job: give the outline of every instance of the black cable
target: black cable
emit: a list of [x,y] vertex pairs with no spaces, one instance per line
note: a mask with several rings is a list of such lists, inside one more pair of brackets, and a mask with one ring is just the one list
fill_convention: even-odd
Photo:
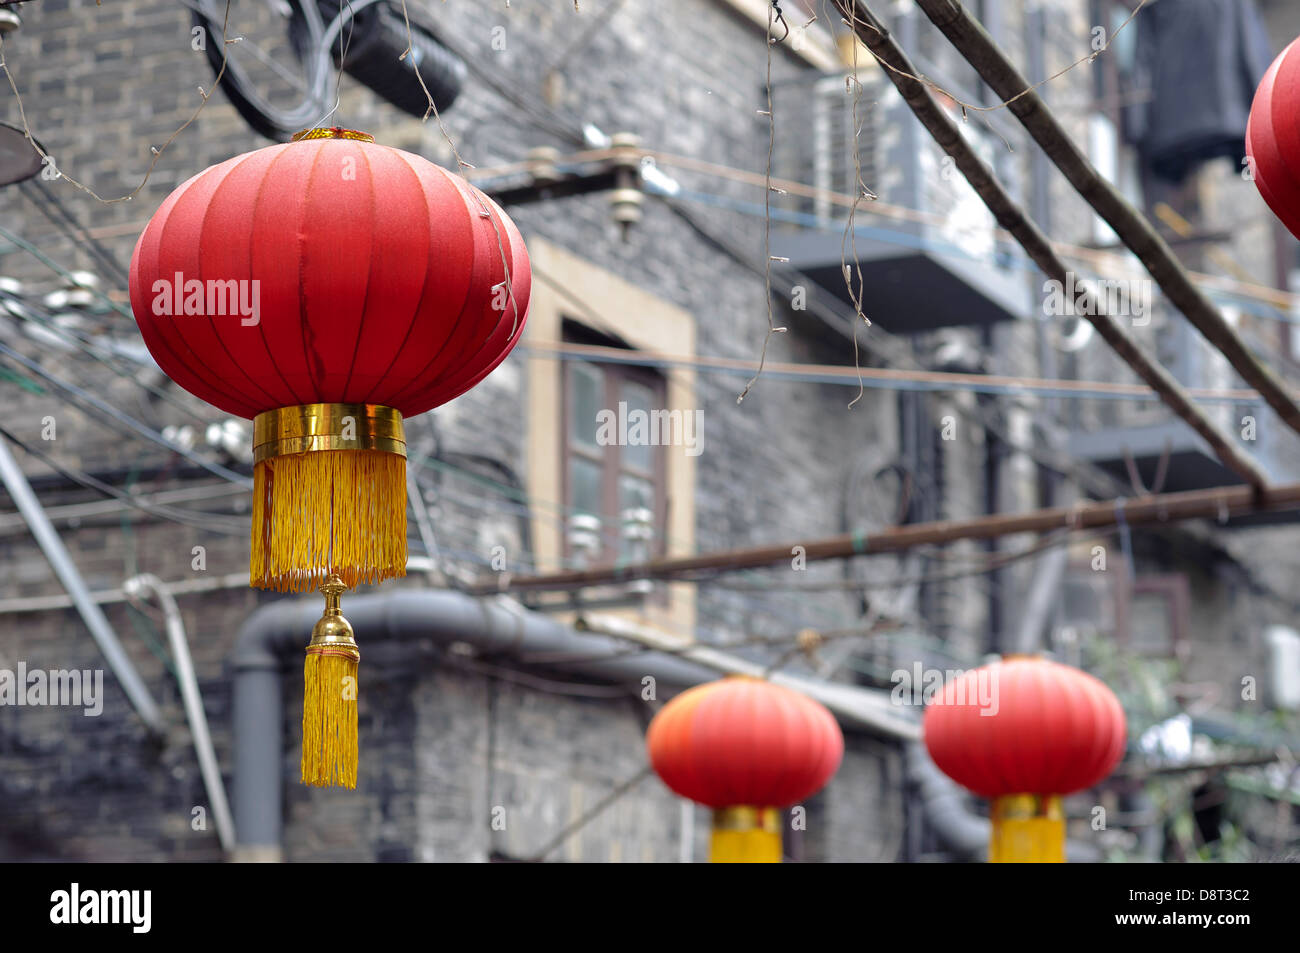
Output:
[[153,429],[98,398],[50,373],[39,364],[0,342],[0,353],[9,357],[83,404],[93,407],[100,413],[121,425],[117,429],[126,428],[126,432],[133,436],[140,436],[172,453],[185,457],[215,475],[241,486],[252,488],[252,480],[219,464],[213,463],[188,450],[175,445]]
[[245,526],[226,525],[221,514],[208,514],[197,511],[186,511],[160,504],[149,503],[100,480],[87,472],[62,465],[49,454],[23,441],[1,425],[0,436],[52,468],[66,478],[88,489],[95,490],[136,509],[177,522],[216,532],[242,536],[249,532]]
[[29,321],[35,325],[65,338],[70,345],[78,348],[82,353],[103,365],[118,376],[136,383],[145,390],[182,411],[199,423],[206,425],[209,419],[177,399],[164,389],[141,378],[140,373],[141,362],[133,362],[133,368],[113,359],[120,356],[96,346],[90,335],[60,326],[55,322],[53,314],[32,304],[29,300],[0,289],[0,304],[9,302],[16,306],[19,313],[14,315],[14,308],[6,309],[13,317]]
[[106,270],[115,274],[124,289],[129,283],[129,275],[107,248],[90,234],[86,228],[48,187],[38,179],[30,179],[19,184],[20,191],[61,231],[92,258],[97,260]]

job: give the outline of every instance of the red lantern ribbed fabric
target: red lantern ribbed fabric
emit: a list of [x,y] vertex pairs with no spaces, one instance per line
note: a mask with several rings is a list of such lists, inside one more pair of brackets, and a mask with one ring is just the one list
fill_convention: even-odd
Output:
[[[130,298],[144,341],[164,372],[186,390],[226,412],[249,418],[270,409],[316,402],[382,404],[410,417],[442,404],[474,386],[504,359],[524,330],[531,283],[528,256],[520,233],[501,209],[466,181],[409,152],[356,139],[318,138],[267,147],[221,162],[183,183],[163,203],[139,239],[131,263]],[[227,304],[227,313],[171,314],[194,279],[204,293],[216,283],[256,302],[256,321]],[[511,295],[503,288],[509,262]]]
[[1246,147],[1256,185],[1268,205],[1293,234],[1300,238],[1300,38],[1290,44],[1275,60],[1258,87],[1252,106],[1247,128]]
[[927,708],[924,719],[924,739],[931,756],[940,770],[968,789],[987,797],[1026,793],[1062,795],[1090,787],[1108,775],[1125,751],[1126,720],[1118,699],[1105,684],[1083,671],[1041,658],[1013,657],[967,672],[947,683]]
[[647,729],[646,743],[651,764],[664,783],[678,795],[716,809],[733,806],[784,807],[796,803],[820,790],[837,770],[843,755],[843,738],[836,720],[824,706],[793,690],[757,678],[731,677],[691,688],[669,701],[656,715]]

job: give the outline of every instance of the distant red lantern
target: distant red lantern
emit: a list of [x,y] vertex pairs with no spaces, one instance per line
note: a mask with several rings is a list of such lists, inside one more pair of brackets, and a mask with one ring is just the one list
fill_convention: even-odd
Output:
[[1246,145],[1250,173],[1267,204],[1292,233],[1300,239],[1300,38],[1290,44],[1275,60],[1259,85],[1252,106],[1247,128]]
[[968,671],[947,683],[925,711],[924,741],[938,768],[961,785],[993,801],[993,825],[990,861],[1064,861],[1064,817],[1060,796],[1090,787],[1107,776],[1124,754],[1127,722],[1117,697],[1103,682],[1080,670],[1039,657],[1009,656],[1001,661]]
[[168,196],[141,234],[131,262],[129,296],[145,343],[163,371],[187,391],[227,413],[253,419],[254,485],[250,583],[263,589],[324,591],[328,605],[308,648],[304,718],[303,781],[356,786],[356,695],[335,685],[354,676],[360,652],[337,603],[345,589],[405,574],[407,547],[404,419],[447,402],[477,384],[506,357],[524,331],[532,277],[524,241],[510,218],[477,188],[416,155],[378,144],[367,134],[330,128],[300,134],[295,140],[234,157],[193,176]]
[[646,742],[651,764],[665,784],[679,795],[715,809],[711,856],[714,862],[780,862],[781,836],[777,809],[790,806],[821,790],[838,768],[843,755],[843,737],[835,719],[824,706],[795,691],[757,678],[734,676],[693,688],[673,698],[658,712],[648,728]]

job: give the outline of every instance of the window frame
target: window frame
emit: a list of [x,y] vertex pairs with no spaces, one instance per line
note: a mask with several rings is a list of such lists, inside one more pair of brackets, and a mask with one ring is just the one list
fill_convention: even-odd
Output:
[[[601,549],[592,562],[592,566],[613,565],[623,559],[620,496],[621,478],[625,475],[647,478],[646,472],[630,470],[624,460],[624,447],[615,443],[601,448],[595,454],[574,439],[573,422],[575,376],[579,367],[591,367],[600,371],[603,390],[599,408],[617,412],[624,385],[629,383],[646,387],[651,395],[649,410],[668,409],[668,379],[651,366],[633,363],[603,362],[573,358],[562,361],[561,408],[558,461],[563,511],[562,553],[566,561],[573,561],[577,555],[568,531],[569,518],[577,513],[573,494],[572,461],[576,456],[601,466],[600,513],[594,515],[601,519]],[[653,485],[653,538],[650,548],[650,558],[660,558],[667,553],[666,531],[668,520],[666,451],[673,448],[651,445],[652,462],[648,477]],[[563,336],[565,343],[592,343],[596,333],[566,316]],[[603,346],[621,347],[634,354],[636,350],[614,340],[600,341]],[[593,433],[597,425],[594,419],[591,423]]]

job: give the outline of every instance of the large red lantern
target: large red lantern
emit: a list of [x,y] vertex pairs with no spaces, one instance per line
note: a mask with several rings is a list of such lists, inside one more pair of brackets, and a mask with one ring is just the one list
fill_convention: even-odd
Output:
[[145,343],[163,371],[183,388],[225,412],[252,419],[255,468],[250,583],[263,589],[325,591],[328,606],[308,648],[302,777],[307,783],[356,785],[355,675],[359,651],[337,601],[345,589],[405,574],[407,552],[404,418],[430,410],[472,388],[505,358],[524,331],[531,279],[525,243],[511,220],[482,191],[418,156],[374,143],[369,135],[338,129],[322,129],[218,163],[180,185],[154,214],[136,245],[130,269],[130,300]]
[[652,719],[645,738],[651,765],[666,785],[679,795],[714,809],[711,854],[713,862],[781,862],[781,828],[777,809],[792,805],[819,791],[836,771],[843,756],[843,736],[833,716],[824,706],[795,691],[757,678],[735,676],[691,688],[669,701]]
[[990,861],[1063,862],[1065,825],[1061,796],[1091,787],[1108,775],[1124,754],[1127,722],[1117,697],[1103,682],[1077,669],[1038,657],[1012,656],[966,673],[948,682],[925,710],[924,741],[937,766],[961,785],[993,801]]
[[1300,238],[1300,38],[1290,44],[1275,60],[1259,85],[1252,106],[1247,128],[1246,149],[1255,183],[1268,205],[1293,234]]

